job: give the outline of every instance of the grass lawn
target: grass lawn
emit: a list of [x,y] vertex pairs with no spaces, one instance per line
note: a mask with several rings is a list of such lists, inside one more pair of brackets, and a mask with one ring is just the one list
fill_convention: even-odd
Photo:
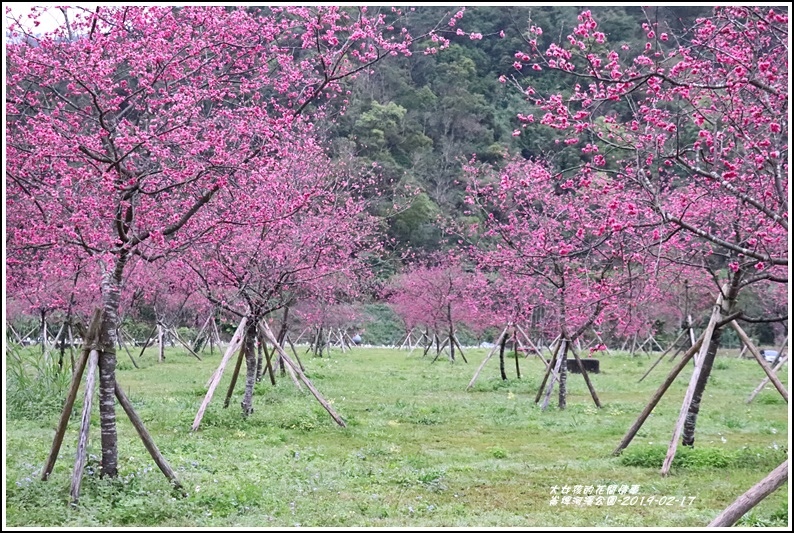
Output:
[[[148,349],[137,370],[120,350],[118,378],[161,450],[190,494],[185,499],[174,494],[118,405],[120,478],[111,481],[95,475],[100,453],[98,411],[93,416],[89,461],[78,508],[68,506],[69,481],[74,461],[81,394],[51,480],[42,483],[38,476],[50,448],[58,417],[57,402],[46,402],[45,393],[17,403],[10,389],[5,418],[6,460],[6,522],[8,526],[412,526],[595,526],[702,526],[788,457],[788,407],[770,384],[749,406],[744,401],[765,375],[756,362],[719,356],[702,403],[694,449],[680,450],[670,476],[662,478],[659,471],[692,369],[685,370],[620,458],[610,454],[673,364],[666,359],[641,383],[636,383],[652,362],[647,356],[601,356],[601,373],[591,377],[604,407],[596,410],[580,375],[569,374],[568,409],[556,409],[556,388],[549,409],[542,411],[533,401],[544,371],[538,359],[520,359],[522,378],[516,380],[513,359],[507,359],[509,381],[499,379],[497,358],[490,360],[472,391],[464,390],[486,350],[468,350],[469,364],[440,360],[391,349],[360,348],[318,359],[301,354],[310,379],[347,422],[347,429],[339,428],[308,392],[299,392],[287,376],[272,387],[266,379],[256,386],[253,414],[246,420],[241,417],[242,378],[229,409],[221,408],[234,364],[232,360],[197,433],[189,430],[220,356],[205,354],[202,363],[177,348],[168,350],[165,364],[156,363],[155,349]],[[739,525],[788,526],[788,485],[783,486],[742,519]],[[590,487],[594,496],[599,487],[634,488],[635,494],[618,495],[614,505],[581,502],[551,505],[552,489],[558,486],[558,496],[582,497]],[[787,387],[787,366],[780,377]]]

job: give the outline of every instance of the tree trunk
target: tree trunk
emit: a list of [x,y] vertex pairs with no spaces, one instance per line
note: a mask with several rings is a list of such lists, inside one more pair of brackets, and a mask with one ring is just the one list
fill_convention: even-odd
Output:
[[570,341],[566,338],[564,341],[564,346],[560,360],[559,380],[558,401],[558,408],[563,411],[566,407],[567,399],[567,353]]
[[102,461],[101,476],[117,477],[117,439],[115,405],[116,367],[115,332],[119,322],[118,308],[119,308],[123,270],[127,260],[126,255],[119,255],[116,260],[113,270],[108,270],[103,276],[101,285],[104,315],[99,337],[101,351],[99,355],[99,404],[102,451]]
[[253,392],[256,380],[256,367],[255,340],[258,317],[253,316],[247,326],[245,334],[245,338],[243,346],[244,355],[246,363],[246,383],[244,397],[241,403],[244,418],[253,413]]
[[40,312],[40,332],[39,336],[40,338],[42,356],[46,354],[47,333],[46,322],[46,315],[47,311],[43,308]]
[[516,330],[514,328],[513,337],[514,348],[513,352],[515,360],[517,379],[520,379],[521,377],[519,365],[518,348],[518,338]]
[[506,375],[504,355],[506,344],[507,339],[508,335],[504,335],[500,343],[499,356],[500,373],[503,381],[508,379]]
[[712,339],[702,364],[701,372],[696,385],[693,396],[684,425],[682,446],[694,446],[696,424],[702,398],[713,364],[719,346],[722,329],[715,329]]
[[260,382],[264,372],[263,359],[264,347],[260,336],[258,336],[256,345],[257,349],[256,379],[257,382]]

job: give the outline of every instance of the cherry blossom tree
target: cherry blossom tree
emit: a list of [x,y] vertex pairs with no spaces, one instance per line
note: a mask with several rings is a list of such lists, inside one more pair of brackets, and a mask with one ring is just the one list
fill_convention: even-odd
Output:
[[[558,335],[566,350],[592,326],[608,321],[616,322],[622,330],[632,332],[646,324],[642,317],[631,312],[654,294],[654,285],[646,274],[645,256],[640,253],[649,222],[647,214],[641,214],[616,182],[600,172],[584,172],[572,178],[562,178],[538,162],[514,159],[499,171],[487,166],[468,166],[471,179],[467,201],[484,221],[473,228],[479,244],[473,251],[482,270],[496,273],[501,278],[499,299],[509,321],[528,320],[534,307],[543,309],[541,327],[547,335]],[[560,362],[560,408],[565,406],[565,352],[556,357]]]
[[210,206],[204,213],[217,218],[219,226],[211,239],[196,243],[174,264],[211,302],[230,313],[247,318],[247,328],[245,333],[246,387],[243,409],[246,416],[252,412],[252,396],[257,374],[257,365],[254,349],[259,321],[279,309],[290,307],[302,298],[332,303],[351,299],[357,292],[357,285],[370,274],[365,260],[376,256],[380,247],[378,240],[380,224],[367,211],[368,204],[357,191],[366,185],[366,177],[349,174],[342,164],[335,165],[311,139],[301,139],[284,158],[255,172],[272,176],[261,180],[266,186],[236,192],[234,202],[238,209],[216,214]]
[[235,191],[257,188],[261,168],[285,156],[283,138],[296,131],[311,132],[312,122],[322,117],[323,103],[342,92],[339,81],[368,68],[388,55],[410,54],[414,38],[400,26],[401,12],[330,6],[256,8],[99,6],[96,10],[68,10],[68,24],[40,38],[26,33],[21,25],[10,24],[7,49],[6,152],[7,193],[15,211],[9,217],[8,255],[29,251],[84,254],[100,270],[103,319],[99,378],[103,475],[117,476],[117,459],[114,400],[115,374],[114,338],[125,270],[135,262],[181,253],[197,240],[211,235],[216,219],[201,214],[209,204],[241,209],[231,201]]
[[465,325],[477,331],[481,331],[488,326],[487,315],[481,314],[484,307],[480,298],[485,292],[486,279],[479,272],[466,270],[459,260],[452,256],[441,258],[431,265],[416,264],[411,266],[402,274],[396,276],[385,290],[387,300],[406,325],[423,326],[434,333],[437,351],[441,349],[441,338],[446,336],[450,349],[450,358],[454,362],[456,344],[460,349],[455,334],[455,328],[460,325]]
[[[650,213],[661,225],[651,238],[673,261],[701,267],[724,297],[720,315],[742,319],[736,304],[741,289],[755,283],[788,283],[788,14],[783,7],[740,6],[715,8],[711,17],[699,18],[687,32],[676,32],[654,21],[652,12],[643,26],[647,38],[643,49],[633,51],[627,43],[610,43],[588,10],[579,14],[579,23],[563,42],[553,43],[544,49],[539,44],[544,29],[531,25],[527,50],[517,52],[515,67],[521,73],[512,78],[528,99],[527,112],[517,116],[525,128],[534,123],[561,131],[565,144],[582,147],[581,165],[560,171],[565,176],[587,174],[596,169],[611,176],[625,189],[624,206],[635,205],[639,213]],[[721,329],[717,327],[707,349],[687,418],[684,443],[692,446],[699,405],[720,340]],[[542,93],[533,79],[547,69],[569,76],[571,92]]]

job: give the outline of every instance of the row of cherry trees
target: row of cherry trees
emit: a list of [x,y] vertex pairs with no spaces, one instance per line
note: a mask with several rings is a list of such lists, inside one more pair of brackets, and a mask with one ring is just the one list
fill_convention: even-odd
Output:
[[251,388],[254,328],[258,319],[302,296],[325,297],[346,289],[338,280],[363,273],[361,247],[377,252],[371,241],[377,225],[368,220],[362,207],[367,177],[334,166],[323,151],[316,125],[326,119],[326,102],[346,96],[341,81],[365,71],[388,55],[410,54],[421,37],[440,38],[431,26],[426,36],[411,36],[403,27],[404,14],[398,10],[327,7],[224,8],[151,6],[64,10],[65,26],[43,37],[31,35],[20,22],[10,26],[7,67],[6,134],[8,293],[43,313],[70,305],[100,305],[105,312],[100,334],[99,383],[103,475],[117,475],[115,407],[115,337],[122,307],[136,298],[163,298],[154,286],[193,284],[214,304],[250,319],[245,343],[248,368],[247,399]]
[[[201,293],[204,306],[251,318],[246,336],[247,381],[243,410],[248,413],[256,368],[253,346],[257,319],[302,301],[305,316],[328,321],[328,306],[351,301],[371,276],[371,261],[381,250],[377,221],[367,214],[372,170],[353,169],[327,157],[317,125],[328,119],[323,103],[345,95],[341,79],[361,73],[389,54],[410,54],[417,40],[401,29],[399,10],[378,13],[333,7],[256,9],[131,7],[77,12],[59,34],[38,39],[17,30],[8,48],[7,151],[8,293],[40,314],[100,304],[105,309],[100,385],[104,473],[115,476],[114,337],[121,311],[142,300],[177,307],[178,294]],[[385,293],[409,330],[417,325],[448,336],[453,355],[456,325],[465,324],[474,329],[534,321],[543,334],[573,342],[592,328],[612,327],[617,335],[647,334],[660,315],[682,323],[686,317],[677,288],[688,285],[695,313],[711,306],[702,295],[724,289],[723,315],[754,322],[782,317],[750,316],[741,307],[741,295],[751,290],[785,300],[788,262],[787,13],[780,8],[720,7],[685,34],[657,26],[649,13],[643,50],[609,42],[587,10],[565,40],[542,50],[537,43],[543,29],[530,24],[526,50],[517,51],[513,75],[502,78],[526,96],[526,109],[517,118],[520,125],[538,123],[559,131],[561,144],[581,147],[581,165],[563,169],[550,165],[552,150],[531,160],[508,158],[499,167],[470,162],[468,205],[476,224],[449,229],[458,250],[414,266],[393,280]],[[720,339],[719,329],[712,338],[691,411],[691,444],[700,400]],[[542,94],[539,81],[545,69],[569,75],[570,90]]]

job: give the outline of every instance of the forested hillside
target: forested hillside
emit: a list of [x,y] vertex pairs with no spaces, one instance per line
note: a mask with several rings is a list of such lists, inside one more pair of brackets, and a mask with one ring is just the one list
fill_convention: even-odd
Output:
[[[462,168],[468,157],[487,163],[499,163],[509,153],[546,161],[554,168],[562,170],[581,162],[584,143],[559,145],[563,135],[535,122],[523,128],[516,115],[527,112],[527,99],[513,80],[542,87],[564,89],[571,83],[554,70],[532,71],[527,64],[519,70],[514,66],[532,38],[541,50],[563,39],[583,8],[578,6],[470,6],[454,28],[447,25],[444,15],[450,7],[420,6],[412,15],[413,26],[425,28],[440,20],[439,35],[450,40],[449,49],[437,54],[416,53],[408,57],[388,57],[368,72],[348,82],[348,107],[326,131],[338,155],[355,155],[364,167],[376,163],[384,179],[419,189],[411,201],[411,207],[390,219],[389,230],[396,251],[410,250],[421,256],[444,248],[443,219],[459,219],[466,216],[464,201],[466,182]],[[680,37],[696,18],[710,13],[710,7],[669,6],[648,8],[634,6],[605,6],[590,8],[610,43],[640,50],[646,40],[643,24],[655,23]],[[536,36],[528,32],[531,26],[559,29]]]

